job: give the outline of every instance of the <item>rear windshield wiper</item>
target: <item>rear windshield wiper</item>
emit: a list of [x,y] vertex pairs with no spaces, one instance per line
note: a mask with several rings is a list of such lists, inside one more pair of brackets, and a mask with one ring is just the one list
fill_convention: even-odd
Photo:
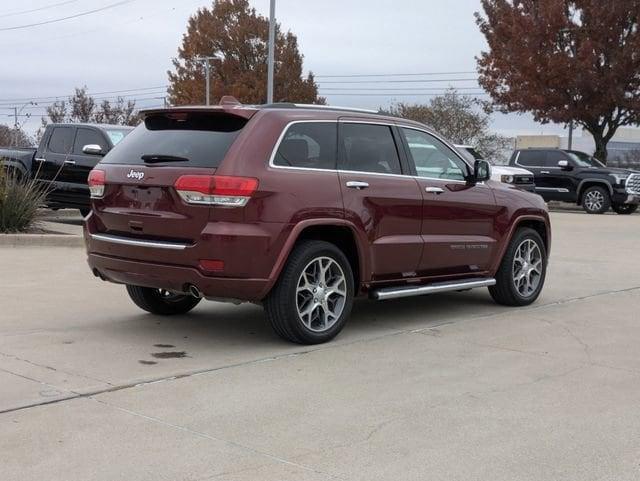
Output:
[[185,157],[169,155],[157,154],[145,154],[140,157],[146,163],[172,162],[187,162],[190,160]]

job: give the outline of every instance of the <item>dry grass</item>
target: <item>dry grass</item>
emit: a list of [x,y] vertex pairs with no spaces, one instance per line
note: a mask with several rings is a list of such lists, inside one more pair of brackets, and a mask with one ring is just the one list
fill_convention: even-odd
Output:
[[37,212],[38,208],[44,204],[47,194],[47,190],[46,186],[36,180],[23,178],[11,172],[6,172],[4,168],[0,164],[0,233],[11,233],[22,232],[32,227],[36,220]]

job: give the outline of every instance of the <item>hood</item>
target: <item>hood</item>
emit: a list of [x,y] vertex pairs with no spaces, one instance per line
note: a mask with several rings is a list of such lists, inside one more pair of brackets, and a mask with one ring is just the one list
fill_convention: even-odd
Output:
[[[601,168],[593,169],[602,174],[612,174],[621,175],[640,174],[640,171],[631,169],[616,168],[610,167],[605,167]],[[586,170],[590,170],[587,167]]]

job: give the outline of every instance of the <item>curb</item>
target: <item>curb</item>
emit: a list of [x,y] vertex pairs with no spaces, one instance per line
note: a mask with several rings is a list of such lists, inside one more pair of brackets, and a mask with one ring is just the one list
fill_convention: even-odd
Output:
[[52,247],[84,247],[84,239],[82,236],[61,234],[0,234],[0,247],[29,247],[33,246]]

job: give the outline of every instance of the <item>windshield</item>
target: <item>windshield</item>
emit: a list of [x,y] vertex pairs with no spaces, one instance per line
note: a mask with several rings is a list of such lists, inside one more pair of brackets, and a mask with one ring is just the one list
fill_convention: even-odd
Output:
[[214,115],[198,113],[164,113],[150,116],[127,136],[103,159],[102,163],[119,164],[143,164],[153,158],[153,163],[173,161],[177,158],[183,159],[182,167],[204,167],[217,168],[247,121],[239,117],[219,114]]
[[596,167],[600,168],[605,166],[593,157],[583,152],[575,151],[566,152],[572,160],[580,167]]

